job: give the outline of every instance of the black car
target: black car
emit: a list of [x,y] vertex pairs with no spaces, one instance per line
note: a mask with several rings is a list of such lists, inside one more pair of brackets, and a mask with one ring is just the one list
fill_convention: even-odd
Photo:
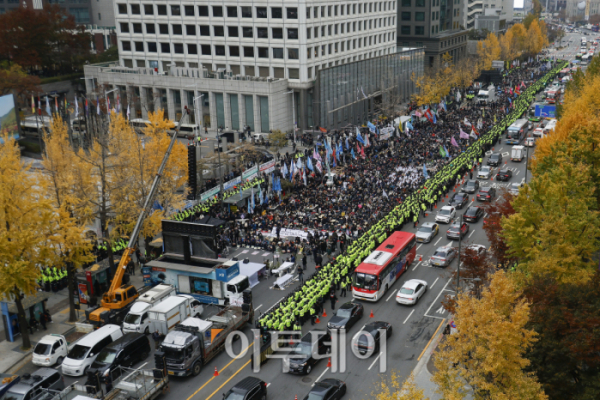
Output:
[[512,171],[508,169],[502,169],[497,173],[496,177],[497,181],[509,181],[512,177]]
[[308,394],[304,398],[304,400],[338,400],[342,398],[345,394],[347,389],[345,382],[338,379],[328,378],[329,379],[324,379],[320,382],[316,382]]
[[131,367],[138,362],[144,360],[150,354],[151,350],[149,340],[143,333],[126,333],[122,337],[105,347],[99,354],[88,370],[88,381],[92,385],[97,383],[96,372],[100,377],[107,378],[109,374],[112,379],[118,378],[123,370],[119,367]]
[[460,227],[458,223],[456,223],[452,224],[448,230],[446,235],[448,239],[454,239],[458,240],[460,238],[458,237],[463,237],[468,233],[469,229],[469,225],[465,222],[464,221]]
[[487,165],[493,166],[497,166],[501,164],[502,162],[502,157],[501,153],[494,153],[488,158],[487,163]]
[[362,317],[364,313],[364,309],[363,305],[357,303],[349,302],[344,304],[336,311],[334,316],[328,321],[327,328],[330,330],[336,330],[343,329],[348,330]]
[[265,400],[267,397],[267,383],[255,377],[246,377],[235,385],[225,394],[223,394],[223,400]]
[[463,219],[467,222],[478,222],[480,218],[484,215],[484,212],[482,208],[476,206],[472,206],[467,209],[463,216]]
[[458,209],[462,209],[468,202],[469,200],[468,195],[464,193],[455,193],[451,199],[449,203],[449,205],[453,206]]
[[[380,349],[381,343],[381,338],[380,329],[385,331],[386,338],[390,337],[392,333],[392,327],[390,323],[382,321],[376,321],[370,323],[366,325],[360,333],[360,335],[354,345],[358,352],[363,355],[372,349],[374,354]],[[369,336],[366,334],[369,333],[373,339],[373,342],[369,343]],[[368,344],[371,344],[375,347],[373,348]]]
[[477,195],[477,199],[480,201],[490,201],[495,197],[496,193],[496,192],[495,188],[491,187],[482,187]]
[[327,353],[331,348],[331,337],[328,332],[318,331],[314,331],[306,334],[292,350],[289,357],[289,372],[297,374],[308,374],[312,371],[312,367],[318,363],[323,358],[316,358],[312,355],[317,354],[322,355]]
[[464,186],[461,189],[462,192],[473,194],[479,189],[479,181],[475,180],[468,180]]

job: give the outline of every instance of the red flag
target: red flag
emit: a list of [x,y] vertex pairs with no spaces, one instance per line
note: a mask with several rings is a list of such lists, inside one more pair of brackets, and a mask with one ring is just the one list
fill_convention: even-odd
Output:
[[472,130],[476,133],[477,136],[479,136],[479,134],[477,130],[476,131],[475,126],[472,126]]
[[427,109],[424,114],[424,115],[428,120],[431,123],[433,123],[433,115],[431,111],[431,109]]
[[327,133],[327,130],[325,128],[321,127],[319,127],[320,131],[323,133]]

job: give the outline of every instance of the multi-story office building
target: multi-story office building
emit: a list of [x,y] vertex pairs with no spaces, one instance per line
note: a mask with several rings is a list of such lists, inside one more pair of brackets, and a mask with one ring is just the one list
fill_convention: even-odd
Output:
[[303,1],[289,4],[266,0],[249,3],[234,0],[199,2],[195,1],[147,2],[136,0],[115,0],[115,14],[119,46],[119,66],[86,66],[87,90],[92,93],[105,84],[119,89],[140,105],[135,107],[137,117],[145,119],[148,109],[165,108],[169,116],[176,119],[183,105],[193,106],[194,100],[202,124],[210,128],[238,129],[247,124],[255,131],[264,132],[274,129],[291,130],[295,120],[301,130],[319,125],[308,116],[313,106],[320,107],[313,89],[320,70],[390,55],[396,53],[396,2],[392,0],[363,2],[347,1]]
[[466,56],[467,32],[461,29],[460,23],[461,19],[461,0],[398,0],[398,24],[397,39],[399,47],[425,47],[425,66],[430,67],[438,66],[443,54],[448,53],[452,56],[455,62]]
[[475,22],[477,16],[490,17],[495,16],[498,20],[499,29],[505,29],[506,24],[513,22],[514,8],[514,0],[464,0],[464,9],[462,13],[463,18],[461,24],[468,30],[477,28]]

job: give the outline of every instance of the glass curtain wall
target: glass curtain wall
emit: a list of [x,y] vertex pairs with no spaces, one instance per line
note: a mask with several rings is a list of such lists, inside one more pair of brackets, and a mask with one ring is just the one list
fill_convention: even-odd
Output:
[[215,93],[216,108],[217,116],[217,128],[221,128],[224,129],[225,125],[225,118],[224,107],[223,94],[221,93]]
[[230,94],[229,97],[230,97],[230,101],[231,119],[232,129],[238,131],[240,128],[239,110],[238,95],[236,94]]
[[253,96],[251,95],[244,95],[245,109],[246,121],[246,125],[249,126],[252,132],[255,132],[254,114],[253,103]]
[[260,109],[261,127],[261,132],[266,133],[268,133],[270,129],[269,126],[269,110],[268,97],[259,96],[260,105]]

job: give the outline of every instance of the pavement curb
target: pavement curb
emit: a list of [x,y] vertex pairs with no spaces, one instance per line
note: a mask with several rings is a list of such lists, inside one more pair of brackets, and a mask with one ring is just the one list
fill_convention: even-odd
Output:
[[423,351],[418,362],[416,366],[413,370],[413,376],[417,376],[427,364],[433,352],[437,347],[443,334],[444,329],[441,329],[447,321],[449,319],[445,318],[441,322],[436,331]]

